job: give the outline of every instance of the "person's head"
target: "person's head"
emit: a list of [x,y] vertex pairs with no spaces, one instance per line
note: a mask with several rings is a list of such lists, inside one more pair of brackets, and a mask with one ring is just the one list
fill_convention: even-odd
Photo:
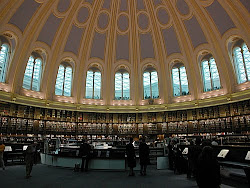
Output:
[[86,143],[86,140],[84,139],[82,139],[82,143]]
[[198,138],[196,138],[195,143],[196,145],[200,145],[201,144],[201,140],[198,136]]
[[211,146],[212,145],[210,140],[203,140],[202,144],[203,148],[205,146]]
[[130,140],[130,144],[131,143],[133,142],[133,138],[131,136],[129,140]]
[[0,139],[0,145],[4,144],[3,143],[2,139],[1,141]]
[[203,148],[201,153],[201,157],[204,159],[210,160],[213,159],[213,148],[210,146],[206,146],[204,147]]

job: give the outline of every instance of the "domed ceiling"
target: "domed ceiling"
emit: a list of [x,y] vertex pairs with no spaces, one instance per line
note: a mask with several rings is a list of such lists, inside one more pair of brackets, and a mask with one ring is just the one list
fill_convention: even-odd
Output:
[[[189,108],[219,104],[250,98],[250,83],[238,84],[232,62],[231,48],[235,40],[242,39],[249,47],[250,41],[250,14],[250,0],[2,0],[0,6],[0,35],[5,37],[11,42],[11,61],[5,83],[0,83],[0,100],[5,101],[10,101],[18,103],[53,108],[64,108],[73,110],[94,111],[118,111],[122,112],[159,111]],[[28,90],[22,88],[23,78],[27,62],[32,52],[40,53],[44,61],[41,79],[41,87],[39,92]],[[203,85],[200,67],[200,61],[203,55],[211,54],[215,58],[220,76],[221,89],[209,92],[203,92]],[[55,85],[58,68],[62,62],[69,62],[73,68],[73,75],[71,97],[55,96]],[[173,96],[171,69],[176,62],[181,62],[186,68],[190,94],[177,97]],[[159,98],[154,100],[153,103],[143,99],[143,72],[147,67],[152,67],[158,72],[159,82]],[[92,67],[96,67],[102,72],[101,100],[85,99],[86,72]],[[114,100],[114,82],[115,72],[120,69],[126,69],[130,75],[130,100]]]

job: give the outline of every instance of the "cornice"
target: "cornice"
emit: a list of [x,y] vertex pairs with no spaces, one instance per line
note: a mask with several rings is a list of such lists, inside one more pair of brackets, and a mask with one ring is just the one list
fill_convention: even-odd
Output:
[[53,109],[67,110],[72,111],[87,112],[110,113],[135,113],[156,112],[169,111],[184,110],[208,107],[226,104],[237,102],[250,99],[250,89],[231,94],[215,97],[213,97],[201,100],[196,100],[185,102],[174,103],[170,104],[152,105],[131,106],[133,105],[124,106],[95,105],[68,103],[59,102],[36,98],[29,97],[11,93],[9,92],[0,91],[0,101],[12,103],[37,107]]

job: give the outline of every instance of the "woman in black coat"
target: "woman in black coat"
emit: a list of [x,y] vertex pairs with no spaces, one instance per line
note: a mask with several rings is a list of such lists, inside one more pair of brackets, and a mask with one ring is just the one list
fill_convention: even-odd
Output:
[[219,188],[221,183],[220,172],[220,167],[218,162],[213,154],[213,148],[209,146],[205,146],[202,150],[202,151],[198,159],[197,172],[196,180],[199,187],[200,188]]
[[133,142],[133,138],[130,138],[130,143],[126,145],[126,149],[127,159],[128,167],[130,168],[129,175],[129,176],[133,176],[135,175],[133,171],[133,169],[136,165],[136,159],[134,147],[132,143]]
[[146,171],[147,165],[148,165],[150,161],[149,160],[149,147],[145,142],[145,138],[143,138],[141,144],[139,146],[139,155],[141,168],[140,173],[142,175],[146,175]]

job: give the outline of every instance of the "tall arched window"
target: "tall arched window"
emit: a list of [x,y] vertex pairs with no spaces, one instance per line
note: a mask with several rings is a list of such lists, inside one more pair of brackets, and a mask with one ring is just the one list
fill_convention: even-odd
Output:
[[173,95],[176,96],[188,95],[189,93],[188,82],[187,77],[186,70],[184,65],[180,63],[181,64],[176,64],[172,69],[172,73],[173,91]]
[[0,82],[5,82],[7,69],[8,65],[9,55],[9,45],[5,43],[1,45],[0,50]]
[[56,82],[55,87],[55,95],[67,96],[71,96],[72,77],[72,67],[65,63],[64,63],[60,65],[58,70]]
[[98,69],[94,68],[87,71],[86,86],[86,93],[85,97],[91,99],[100,99],[101,97],[101,73]]
[[144,99],[148,99],[153,98],[151,99],[158,98],[159,98],[158,80],[158,75],[156,70],[152,69],[152,70],[147,68],[143,74],[143,78],[144,94]]
[[220,81],[219,73],[216,64],[215,59],[210,55],[209,55],[204,58],[203,59],[201,64],[202,68],[203,79],[204,91],[207,92],[207,91],[216,90],[221,88]]
[[40,91],[41,71],[42,73],[42,61],[41,57],[37,54],[33,53],[29,58],[27,63],[25,72],[23,82],[23,88],[35,91]]
[[233,57],[236,71],[238,83],[240,84],[245,82],[250,81],[250,54],[249,50],[247,46],[243,41],[239,41],[233,49]]
[[115,77],[115,100],[129,100],[130,98],[130,82],[129,73],[125,71],[121,70],[122,71],[116,72]]

